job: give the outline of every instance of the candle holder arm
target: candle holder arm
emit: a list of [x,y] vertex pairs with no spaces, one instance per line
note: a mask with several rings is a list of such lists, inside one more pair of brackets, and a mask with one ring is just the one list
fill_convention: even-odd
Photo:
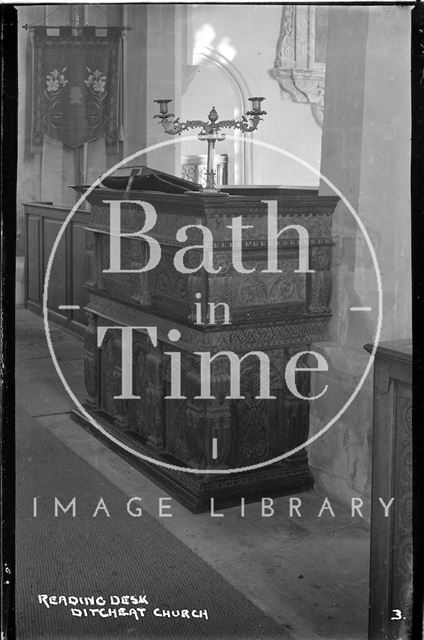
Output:
[[167,133],[170,135],[177,135],[186,130],[200,127],[204,128],[207,123],[199,120],[195,120],[183,122],[180,122],[179,118],[175,118],[175,120],[171,121],[167,118],[162,118],[162,124],[165,131]]
[[223,120],[216,123],[217,129],[225,128],[238,129],[244,132],[251,132],[257,129],[257,127],[260,121],[264,119],[258,115],[254,115],[249,120],[244,116],[242,116],[242,119],[237,121],[235,120]]

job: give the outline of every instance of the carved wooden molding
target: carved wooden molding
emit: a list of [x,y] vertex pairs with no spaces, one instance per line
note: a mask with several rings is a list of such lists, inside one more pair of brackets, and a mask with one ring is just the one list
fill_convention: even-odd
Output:
[[[326,36],[321,31],[318,42],[316,38],[316,29],[318,17],[322,25],[326,19],[323,13],[318,16],[317,11],[325,11],[326,7],[283,5],[280,27],[276,48],[276,56],[273,67],[269,72],[271,77],[278,82],[282,96],[289,95],[294,102],[310,104],[313,117],[319,126],[322,127],[324,103],[325,81],[325,63],[322,59],[322,47]],[[320,47],[321,54],[317,55]]]

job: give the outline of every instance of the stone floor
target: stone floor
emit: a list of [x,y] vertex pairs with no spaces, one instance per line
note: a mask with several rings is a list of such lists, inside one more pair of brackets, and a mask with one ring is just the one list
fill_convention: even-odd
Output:
[[[349,509],[328,495],[335,517],[326,508],[318,518],[325,496],[317,490],[297,495],[302,502],[299,515],[289,516],[289,498],[274,499],[274,516],[261,518],[260,504],[247,505],[244,518],[237,507],[223,511],[223,517],[213,517],[209,514],[193,515],[174,500],[170,501],[172,516],[159,518],[158,501],[167,494],[71,419],[70,414],[73,404],[57,374],[47,349],[42,319],[24,308],[18,306],[16,334],[16,402],[71,450],[99,471],[128,497],[141,496],[143,508],[180,540],[208,563],[258,607],[287,629],[295,640],[311,640],[318,637],[327,640],[361,640],[367,637],[369,553],[369,527],[357,516],[352,518]],[[82,341],[58,327],[53,327],[51,335],[58,363],[73,393],[80,399],[84,399]]]

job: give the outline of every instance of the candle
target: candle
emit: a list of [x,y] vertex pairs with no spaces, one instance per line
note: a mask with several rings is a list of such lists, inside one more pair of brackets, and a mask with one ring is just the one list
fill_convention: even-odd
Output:
[[261,102],[266,98],[262,97],[254,97],[250,98],[248,98],[250,102],[251,100],[252,106],[252,110],[257,112],[261,112],[262,108],[261,107]]
[[167,115],[168,113],[168,103],[172,101],[171,99],[157,99],[153,101],[157,103],[158,103],[160,108],[160,113],[163,115]]

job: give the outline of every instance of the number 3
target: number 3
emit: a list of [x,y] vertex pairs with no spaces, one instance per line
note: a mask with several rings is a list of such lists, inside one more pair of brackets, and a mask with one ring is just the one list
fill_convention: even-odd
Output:
[[394,614],[396,614],[391,617],[391,620],[401,620],[402,618],[402,614],[401,610],[397,609],[393,609],[392,612]]

